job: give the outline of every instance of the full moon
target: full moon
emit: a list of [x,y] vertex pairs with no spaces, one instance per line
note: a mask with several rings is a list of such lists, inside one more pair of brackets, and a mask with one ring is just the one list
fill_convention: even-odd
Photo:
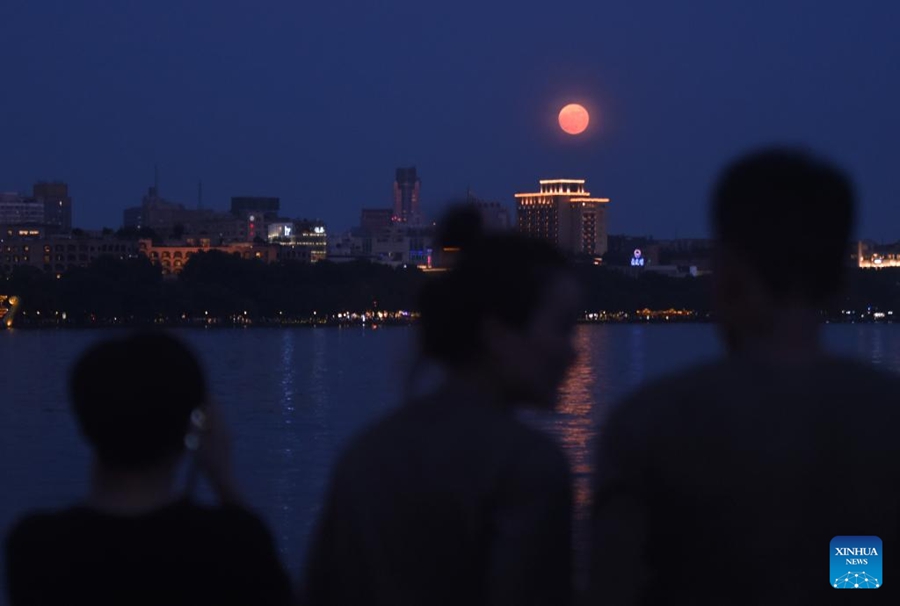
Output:
[[563,107],[558,116],[559,124],[562,130],[568,134],[573,135],[578,135],[585,131],[588,126],[590,117],[588,111],[581,105],[572,103]]

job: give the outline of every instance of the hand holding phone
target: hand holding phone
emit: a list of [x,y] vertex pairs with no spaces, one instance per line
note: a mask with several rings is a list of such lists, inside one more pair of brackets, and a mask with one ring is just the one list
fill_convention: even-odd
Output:
[[206,477],[217,496],[223,503],[240,504],[242,500],[234,476],[231,452],[231,437],[223,418],[218,404],[210,401],[203,407],[194,411],[191,416],[191,431],[186,438],[187,447],[195,452],[195,461],[196,471]]

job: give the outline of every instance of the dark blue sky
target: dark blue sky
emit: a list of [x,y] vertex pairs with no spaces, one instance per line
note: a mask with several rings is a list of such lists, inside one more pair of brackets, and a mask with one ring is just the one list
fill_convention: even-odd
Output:
[[[323,218],[336,230],[355,224],[361,206],[390,206],[394,167],[413,163],[420,171],[425,208],[435,208],[471,186],[475,194],[513,206],[514,191],[531,191],[541,177],[585,177],[592,194],[612,197],[609,231],[670,237],[706,235],[705,200],[715,173],[726,158],[750,146],[776,141],[806,143],[846,165],[856,180],[862,205],[860,235],[890,240],[900,239],[900,206],[897,201],[900,148],[900,38],[896,34],[900,3],[828,1],[552,2],[439,2],[399,0],[330,0],[326,2],[223,0],[0,0],[0,76],[0,191],[27,189],[36,177],[69,181],[76,223],[85,227],[120,226],[122,208],[138,203],[159,164],[163,196],[194,205],[198,179],[203,181],[205,206],[225,209],[231,195],[279,195],[287,215]],[[593,110],[591,134],[578,140],[562,135],[554,123],[559,107],[580,100]]]

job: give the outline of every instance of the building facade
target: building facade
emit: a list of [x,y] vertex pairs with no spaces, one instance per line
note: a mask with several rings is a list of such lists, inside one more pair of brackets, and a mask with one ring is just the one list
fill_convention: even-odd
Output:
[[285,220],[281,219],[268,224],[267,241],[285,248],[280,258],[284,260],[294,260],[315,262],[325,260],[328,255],[328,240],[326,226],[322,221],[300,220]]
[[190,259],[196,254],[211,251],[218,251],[244,259],[258,259],[266,263],[272,263],[278,260],[278,246],[267,244],[241,243],[233,243],[222,245],[215,245],[208,240],[203,240],[174,245],[170,244],[156,245],[150,239],[140,239],[138,243],[138,253],[145,256],[155,265],[159,266],[164,276],[173,276],[179,274]]
[[10,192],[8,193],[0,193],[0,225],[23,225],[27,224],[44,225],[45,209],[43,203],[37,201],[33,198],[19,193]]
[[72,206],[71,199],[68,194],[68,186],[61,182],[38,182],[33,187],[31,195],[16,193],[0,193],[0,225],[24,225],[28,224],[45,227],[50,234],[69,234],[72,229]]
[[606,210],[610,198],[595,198],[585,188],[585,181],[576,179],[540,180],[540,192],[515,194],[517,205],[517,225],[520,232],[530,236],[547,240],[569,254],[601,257],[607,252],[607,233]]
[[162,235],[167,235],[177,225],[182,225],[191,223],[198,217],[198,213],[204,215],[209,214],[210,211],[200,211],[187,209],[181,204],[166,200],[160,196],[156,187],[150,187],[147,194],[142,199],[141,206],[128,208],[123,211],[123,223],[126,228],[148,228],[158,232]]
[[394,266],[411,265],[422,267],[430,266],[433,246],[433,235],[431,229],[400,224],[389,229],[368,237],[368,241],[363,244],[363,250],[367,251],[373,261]]
[[407,168],[397,168],[394,186],[394,207],[393,212],[395,221],[406,222],[417,222],[420,217],[420,194],[421,182],[417,174],[416,166]]
[[390,229],[392,225],[394,216],[394,211],[389,208],[371,208],[367,209],[362,209],[360,220],[360,228],[367,233],[376,233],[380,231]]
[[[142,200],[141,206],[125,209],[123,216],[125,228],[150,228],[162,238],[170,238],[181,240],[206,238],[216,245],[235,242],[251,242],[258,238],[265,242],[267,231],[267,215],[262,211],[257,214],[244,214],[229,212],[220,212],[210,209],[190,209],[181,204],[166,200],[158,195],[157,189],[152,186]],[[236,198],[232,199],[233,210],[235,200],[246,202],[246,206],[255,206],[251,201],[264,200],[274,200],[275,205],[279,199],[259,198]]]
[[508,231],[513,227],[509,209],[497,202],[490,202],[478,200],[475,203],[481,214],[485,229],[491,231]]
[[390,228],[373,233],[360,229],[356,229],[341,235],[329,241],[328,248],[329,260],[335,262],[346,262],[365,260],[376,263],[394,266],[412,265],[421,268],[428,268],[432,267],[434,234],[432,228],[424,227],[413,227],[398,222]]
[[38,182],[33,187],[33,198],[44,207],[44,224],[55,233],[69,233],[72,229],[72,203],[67,184],[62,182]]
[[50,273],[62,274],[72,269],[88,267],[100,257],[109,256],[120,259],[132,258],[137,255],[137,242],[120,240],[113,237],[88,236],[80,237],[57,235],[49,235],[40,230],[29,228],[19,228],[15,230],[5,230],[0,241],[0,266],[7,274],[17,267],[28,266]]
[[474,206],[479,212],[481,216],[483,226],[485,230],[494,232],[501,231],[508,231],[514,227],[509,209],[505,206],[495,201],[489,201],[478,198],[469,191],[466,197],[466,203]]

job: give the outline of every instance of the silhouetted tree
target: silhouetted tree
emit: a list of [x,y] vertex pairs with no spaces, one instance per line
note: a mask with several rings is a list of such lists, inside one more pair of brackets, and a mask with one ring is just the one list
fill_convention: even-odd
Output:
[[[396,268],[364,261],[345,263],[320,262],[315,264],[288,262],[267,264],[258,259],[247,259],[217,251],[194,253],[176,280],[164,280],[159,268],[144,257],[123,260],[103,256],[88,267],[68,270],[58,280],[55,273],[46,273],[29,266],[16,267],[4,277],[0,292],[22,296],[22,323],[38,318],[54,318],[57,311],[66,311],[69,321],[76,324],[97,321],[149,322],[156,318],[173,321],[185,318],[225,317],[247,313],[250,318],[308,318],[316,311],[320,317],[347,311],[358,313],[373,309],[416,311],[418,294],[423,284],[434,276],[412,267]],[[647,271],[635,276],[588,263],[576,265],[575,272],[583,287],[584,311],[631,312],[641,309],[687,309],[709,313],[711,276],[675,278]],[[848,292],[822,313],[839,320],[843,309],[864,312],[868,309],[900,312],[900,270],[851,270],[848,275]]]

